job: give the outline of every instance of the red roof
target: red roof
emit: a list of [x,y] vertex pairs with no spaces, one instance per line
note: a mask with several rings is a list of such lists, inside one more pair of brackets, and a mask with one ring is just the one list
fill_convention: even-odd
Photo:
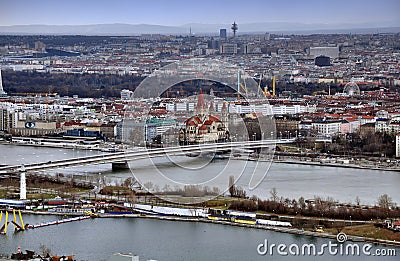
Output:
[[83,126],[87,124],[83,123],[71,120],[72,121],[66,122],[62,125],[67,126]]
[[187,125],[191,125],[191,126],[200,124],[201,122],[200,118],[196,116],[192,116],[194,117],[189,118],[186,123]]
[[220,122],[220,119],[218,117],[211,115],[209,116],[209,120],[214,121]]
[[201,121],[199,117],[195,116],[191,118],[191,119],[197,123],[201,123]]

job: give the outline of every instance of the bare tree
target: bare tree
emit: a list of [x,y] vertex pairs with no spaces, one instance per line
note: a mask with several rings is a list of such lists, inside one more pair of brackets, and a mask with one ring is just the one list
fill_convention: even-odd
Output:
[[234,182],[234,176],[229,176],[229,192],[231,197],[235,196],[236,194],[236,190]]
[[302,197],[300,197],[298,201],[298,204],[302,212],[303,211],[304,211],[306,207],[305,199]]
[[395,206],[395,204],[392,199],[391,197],[386,194],[384,194],[380,196],[379,195],[378,202],[379,207],[386,209],[388,209]]
[[274,188],[276,187],[272,188],[270,192],[271,196],[271,200],[274,202],[277,202],[278,198],[278,194],[276,188]]
[[126,179],[123,182],[123,186],[127,188],[132,189],[135,183],[135,179],[132,177],[130,177]]
[[245,190],[239,186],[238,185],[235,189],[235,196],[241,198],[246,198],[247,194]]
[[357,195],[355,201],[357,206],[359,206],[361,201],[359,197]]
[[214,195],[219,195],[220,193],[220,189],[217,187],[213,187],[212,191]]
[[39,248],[43,257],[50,256],[51,254],[51,249],[47,247],[43,244],[40,244]]

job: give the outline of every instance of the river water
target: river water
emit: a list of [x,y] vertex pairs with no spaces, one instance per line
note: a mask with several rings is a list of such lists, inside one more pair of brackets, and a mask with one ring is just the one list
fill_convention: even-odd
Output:
[[[400,204],[400,172],[357,169],[277,163],[273,163],[262,182],[253,191],[248,188],[250,174],[257,163],[251,161],[231,160],[228,164],[226,160],[211,160],[185,157],[178,159],[178,164],[164,159],[155,159],[151,160],[145,159],[135,161],[130,163],[131,170],[113,172],[110,164],[77,167],[47,171],[51,173],[61,173],[69,175],[105,176],[108,180],[125,179],[134,175],[143,183],[150,181],[162,188],[164,180],[172,178],[176,181],[184,184],[195,181],[201,183],[209,180],[213,180],[210,186],[218,186],[222,192],[228,186],[228,175],[237,175],[237,185],[245,189],[249,196],[255,195],[264,199],[269,198],[271,189],[275,187],[279,197],[294,199],[301,197],[308,199],[318,196],[325,198],[330,197],[340,202],[347,203],[354,203],[357,196],[363,204],[375,205],[380,194],[388,194],[396,204]],[[22,146],[0,145],[0,164],[17,164],[35,162],[43,162],[66,158],[81,157],[101,153],[96,151],[30,147]],[[201,166],[202,164],[208,166],[192,171],[186,166]],[[153,162],[158,163],[155,169]],[[214,173],[222,173],[216,177]],[[180,163],[184,162],[185,166]]]
[[[78,260],[107,260],[115,252],[136,253],[143,260],[154,259],[162,261],[167,260],[280,260],[289,258],[277,254],[262,256],[257,253],[257,246],[266,239],[269,243],[289,245],[293,243],[300,245],[314,243],[317,247],[330,241],[326,239],[280,233],[270,231],[205,223],[177,222],[140,218],[111,218],[88,220],[30,230],[14,234],[13,232],[0,236],[0,254],[9,254],[16,251],[17,247],[39,251],[41,243],[57,254],[74,254]],[[400,203],[400,194],[398,188],[400,181],[400,173],[383,171],[353,169],[273,163],[266,177],[255,190],[247,189],[248,180],[245,169],[243,176],[238,181],[238,185],[246,189],[249,195],[256,195],[262,198],[270,197],[269,191],[275,187],[279,196],[291,198],[313,198],[314,196],[331,197],[342,202],[353,202],[358,195],[362,204],[375,204],[379,195],[386,193],[396,202]],[[4,145],[0,145],[0,164],[19,164],[93,155],[100,152]],[[104,176],[111,180],[124,179],[134,174],[141,178],[145,177],[157,183],[159,175],[155,173],[153,165],[146,159],[129,163],[133,171],[128,170],[124,171],[112,172],[110,164],[70,168],[51,171],[53,174],[57,172],[72,175]],[[207,163],[210,169],[198,172],[203,176],[197,177],[200,181],[212,177],[212,170],[218,171],[225,170],[232,172],[243,168],[244,161],[232,161],[230,167],[226,167],[226,160],[213,160]],[[162,170],[165,176],[171,175],[177,180],[184,181],[188,174],[179,166],[161,160],[157,169]],[[299,260],[344,260],[363,259],[367,257],[342,256],[325,254],[324,256],[288,256]],[[25,223],[35,224],[43,221],[60,219],[54,216],[46,216],[24,215]],[[188,166],[196,166],[204,163],[202,159],[192,158],[179,160]],[[256,162],[246,162],[246,168],[251,169],[255,166]],[[223,178],[219,183],[227,183],[227,179]],[[394,256],[386,260],[398,260]],[[370,257],[371,261],[377,257]],[[378,247],[374,246],[372,251]]]
[[[140,260],[155,259],[161,261],[198,260],[283,260],[291,259],[312,260],[361,260],[367,258],[363,253],[358,256],[332,255],[326,250],[324,256],[281,256],[274,252],[272,256],[268,253],[264,256],[258,254],[257,247],[267,239],[270,244],[296,244],[300,247],[304,244],[314,244],[319,251],[322,244],[327,244],[329,240],[325,239],[274,232],[265,230],[195,222],[180,222],[140,218],[100,218],[40,228],[17,233],[10,233],[0,236],[0,253],[7,254],[16,250],[19,245],[22,250],[28,249],[37,250],[40,254],[40,245],[44,245],[55,254],[75,255],[77,260],[89,260],[93,261],[106,260],[114,253],[133,253],[140,256]],[[55,220],[60,218],[53,216],[41,216],[25,215],[25,222],[34,224],[49,220]],[[398,260],[394,257],[388,257],[383,260]],[[373,253],[378,246],[374,246],[369,252]],[[379,248],[389,249],[380,245]],[[399,255],[400,248],[396,248]],[[371,256],[369,260],[375,260]]]

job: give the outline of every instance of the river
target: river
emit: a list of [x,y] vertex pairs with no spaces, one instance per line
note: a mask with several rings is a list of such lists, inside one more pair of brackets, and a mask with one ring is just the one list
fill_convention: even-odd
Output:
[[[55,254],[75,255],[77,260],[88,260],[92,261],[107,260],[114,253],[133,253],[139,256],[141,261],[152,259],[162,261],[201,260],[287,260],[288,256],[279,256],[276,251],[272,256],[268,253],[264,256],[258,254],[257,247],[267,239],[270,244],[296,244],[300,247],[304,244],[314,244],[319,250],[322,244],[327,244],[330,240],[275,232],[265,230],[196,222],[180,222],[140,218],[99,218],[24,231],[14,234],[10,231],[7,235],[0,236],[0,253],[9,254],[16,251],[19,245],[22,250],[29,249],[39,252],[41,244],[48,248]],[[326,249],[324,256],[289,256],[297,260],[361,260],[366,258],[362,253],[358,257],[350,256],[330,255]],[[25,215],[25,222],[33,224],[48,220],[55,220],[61,218],[53,216],[43,216]],[[383,260],[397,260],[394,256]],[[376,245],[370,251],[375,251]],[[378,246],[387,250],[387,247]],[[400,250],[396,248],[398,255]]]
[[[287,234],[264,230],[196,222],[178,222],[141,218],[102,218],[53,226],[0,236],[0,254],[9,254],[16,251],[17,247],[39,251],[41,243],[51,249],[54,254],[74,254],[78,260],[108,260],[113,253],[120,252],[138,254],[142,260],[154,259],[162,261],[173,260],[280,260],[289,258],[277,254],[261,256],[257,252],[257,246],[267,239],[270,244],[314,244],[319,246],[330,241],[327,239]],[[396,202],[400,202],[399,186],[400,182],[400,173],[387,171],[348,169],[334,167],[314,166],[274,163],[261,183],[255,190],[248,189],[248,195],[254,194],[262,198],[269,198],[271,189],[276,188],[279,196],[291,198],[313,198],[314,196],[331,197],[342,202],[354,202],[357,195],[363,204],[375,204],[379,195],[386,193]],[[101,152],[20,146],[0,145],[0,164],[19,164],[93,155]],[[111,180],[124,179],[132,176],[131,170],[112,172],[110,164],[70,168],[51,171],[52,174],[59,172],[70,175],[104,176]],[[154,167],[147,159],[129,163],[135,175],[157,182],[158,174],[154,172]],[[242,169],[244,163],[249,170],[255,167],[256,162],[247,162],[238,160],[230,162],[231,166],[227,167],[226,160],[211,160],[207,164],[211,170],[224,170],[231,171]],[[173,175],[176,180],[187,180],[187,174],[179,165],[162,162],[156,168],[163,171],[165,175]],[[335,256],[325,253],[323,257],[313,256],[296,256],[296,260],[344,260],[365,259],[365,256]],[[60,219],[54,216],[46,216],[24,215],[25,222],[33,224],[48,220]],[[205,163],[203,159],[193,158],[183,160],[179,158],[187,166],[199,166]],[[238,185],[246,189],[248,182],[245,169],[243,177],[238,180]],[[201,171],[201,177],[197,177],[200,181],[212,178],[212,171]],[[225,178],[220,182],[228,183]],[[394,257],[387,260],[398,260]],[[373,250],[379,246],[374,246]]]
[[[226,160],[214,160],[210,162],[208,159],[190,158],[185,157],[178,159],[178,164],[169,162],[164,159],[153,159],[157,164],[156,169],[151,161],[147,159],[139,160],[130,163],[132,171],[128,170],[113,172],[110,164],[97,165],[54,170],[48,173],[60,173],[71,175],[105,176],[109,180],[123,180],[134,175],[142,182],[150,181],[157,184],[161,189],[164,185],[163,180],[172,178],[176,181],[184,184],[195,181],[201,183],[209,180],[213,180],[210,186],[217,186],[222,190],[228,186],[228,175],[243,174],[238,179],[237,184],[246,190],[249,196],[255,195],[263,199],[269,198],[271,189],[275,187],[279,197],[294,199],[301,197],[308,199],[318,196],[325,198],[329,197],[344,203],[355,203],[356,197],[360,198],[360,204],[376,205],[379,195],[388,194],[396,203],[400,205],[400,172],[318,166],[277,163],[273,163],[262,182],[253,190],[248,189],[249,176],[257,163],[251,161],[231,160],[228,164]],[[41,162],[66,158],[79,157],[101,153],[97,151],[47,148],[39,147],[0,145],[0,164],[17,164],[33,162]],[[200,166],[201,171],[192,171],[186,166]],[[223,171],[223,175],[214,175]],[[201,167],[206,164],[206,167]]]

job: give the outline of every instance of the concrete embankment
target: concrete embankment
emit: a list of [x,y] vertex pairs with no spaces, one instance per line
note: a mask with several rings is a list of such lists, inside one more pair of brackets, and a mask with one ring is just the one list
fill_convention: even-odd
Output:
[[47,144],[33,143],[35,144],[29,143],[10,142],[8,141],[0,141],[0,144],[6,145],[21,146],[36,147],[49,148],[66,149],[70,149],[89,150],[99,150],[99,151],[103,148],[101,147],[90,145],[84,145],[72,144],[68,144],[64,145],[55,143],[53,144]]
[[[400,172],[400,167],[394,166],[393,167],[379,166],[374,165],[372,162],[368,165],[362,165],[350,163],[333,163],[316,161],[312,161],[311,158],[306,158],[306,160],[301,160],[298,158],[283,159],[275,157],[271,163],[284,164],[289,164],[308,165],[312,166],[331,167],[342,168],[365,169],[370,170],[387,171],[391,171]],[[268,162],[272,159],[265,159],[261,157],[259,158],[250,157],[244,156],[246,157],[230,157],[234,160],[251,161],[261,161]]]
[[384,167],[368,166],[352,164],[332,163],[324,163],[308,161],[290,160],[284,159],[286,160],[279,160],[275,159],[274,158],[273,163],[292,164],[308,165],[317,166],[343,168],[365,169],[371,170],[388,171],[393,171],[400,172],[400,168],[390,168]]

